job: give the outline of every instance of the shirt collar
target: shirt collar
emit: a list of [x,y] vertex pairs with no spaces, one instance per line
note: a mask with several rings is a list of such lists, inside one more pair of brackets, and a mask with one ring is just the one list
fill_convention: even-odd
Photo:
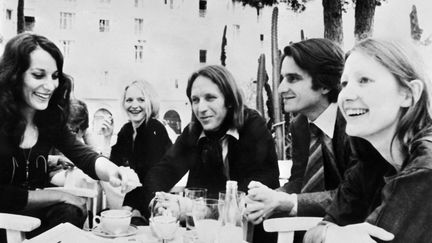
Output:
[[[222,137],[224,137],[228,135],[236,139],[237,140],[239,140],[239,134],[237,129],[235,128],[231,128],[224,134],[226,135]],[[205,131],[202,131],[198,139],[199,142],[202,138],[206,137],[205,133],[203,132]]]
[[330,105],[320,114],[316,120],[311,123],[313,123],[319,128],[329,137],[332,139],[333,137],[336,120],[337,112],[337,104],[335,103],[330,103]]

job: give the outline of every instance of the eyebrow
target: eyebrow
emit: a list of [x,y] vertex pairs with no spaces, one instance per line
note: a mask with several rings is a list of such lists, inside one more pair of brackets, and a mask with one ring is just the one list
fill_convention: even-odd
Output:
[[42,68],[34,67],[29,70],[34,71],[41,71],[45,72],[46,70]]
[[297,73],[285,73],[287,74],[283,74],[283,76],[293,79],[293,78],[298,79],[302,79],[303,77],[303,76]]

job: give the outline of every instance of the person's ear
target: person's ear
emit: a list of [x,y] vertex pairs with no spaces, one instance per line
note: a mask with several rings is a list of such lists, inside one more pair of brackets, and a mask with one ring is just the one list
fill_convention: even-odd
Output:
[[320,88],[321,89],[321,93],[324,95],[326,95],[331,91],[327,88],[324,87]]
[[404,95],[404,99],[401,105],[401,107],[408,107],[412,106],[418,102],[418,100],[419,100],[424,88],[424,85],[422,81],[417,79],[413,80],[408,83],[409,86],[409,90],[407,90],[403,91]]

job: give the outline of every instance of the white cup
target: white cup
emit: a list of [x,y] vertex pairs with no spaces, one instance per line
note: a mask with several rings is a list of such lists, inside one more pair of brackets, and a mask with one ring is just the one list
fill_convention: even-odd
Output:
[[[101,212],[101,216],[95,216],[95,225],[100,225],[102,231],[103,231],[110,234],[121,234],[127,232],[130,226],[132,213],[130,211],[126,210],[117,209],[115,210],[109,210]],[[97,222],[97,219],[99,219],[99,222]]]

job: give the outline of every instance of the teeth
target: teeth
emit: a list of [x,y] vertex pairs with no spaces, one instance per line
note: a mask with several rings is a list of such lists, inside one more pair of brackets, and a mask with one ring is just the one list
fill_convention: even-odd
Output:
[[368,109],[358,108],[354,109],[346,109],[346,114],[349,116],[359,116],[364,114],[368,112]]
[[35,93],[36,95],[42,98],[47,99],[50,97],[50,94]]
[[138,111],[129,111],[130,113],[134,114],[138,114],[142,111],[140,110]]

